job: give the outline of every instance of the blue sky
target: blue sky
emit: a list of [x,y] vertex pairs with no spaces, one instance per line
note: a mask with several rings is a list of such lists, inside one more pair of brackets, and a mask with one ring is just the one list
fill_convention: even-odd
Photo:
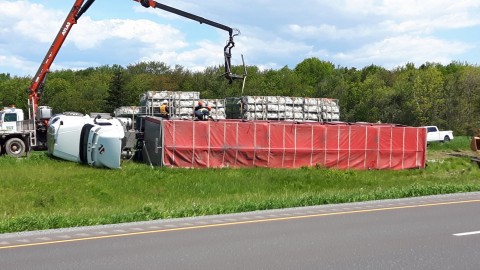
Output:
[[[480,64],[480,1],[476,0],[316,0],[303,0],[291,1],[283,0],[231,1],[209,0],[200,1],[178,0],[159,1],[159,2],[241,30],[242,35],[237,37],[232,60],[233,64],[240,64],[242,53],[248,65],[256,65],[263,69],[277,69],[286,66],[293,68],[306,58],[314,57],[331,62],[337,66],[361,68],[373,64],[392,69],[410,63],[420,65],[426,62],[435,62],[445,64],[455,61]],[[161,61],[173,67],[178,64],[192,70],[197,70],[224,63],[222,50],[228,36],[226,32],[174,15],[162,10],[146,9],[132,0],[97,0],[73,28],[51,69],[79,69],[104,65],[119,64],[125,66],[143,61]],[[0,72],[18,76],[33,76],[72,5],[75,0],[0,0]]]

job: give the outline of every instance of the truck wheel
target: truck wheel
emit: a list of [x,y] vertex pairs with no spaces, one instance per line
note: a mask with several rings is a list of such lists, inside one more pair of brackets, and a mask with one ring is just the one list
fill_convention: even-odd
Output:
[[450,142],[450,137],[449,136],[445,136],[444,138],[444,142]]
[[17,138],[12,138],[8,140],[5,145],[5,151],[7,155],[14,157],[21,157],[25,155],[26,148],[25,144],[21,139]]

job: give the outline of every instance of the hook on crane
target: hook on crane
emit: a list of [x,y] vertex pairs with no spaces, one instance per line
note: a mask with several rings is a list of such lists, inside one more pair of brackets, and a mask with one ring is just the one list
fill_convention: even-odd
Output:
[[[228,40],[226,45],[224,48],[225,68],[225,73],[221,76],[224,76],[229,82],[229,84],[233,83],[234,80],[243,80],[246,76],[246,74],[242,75],[239,75],[232,73],[231,68],[231,59],[232,55],[231,51],[233,47],[235,47],[234,37],[240,35],[240,31],[237,29],[233,29],[237,32],[234,35],[230,34],[229,40]],[[242,54],[242,59],[245,70],[245,64],[243,60],[243,56]]]
[[[132,0],[138,2],[145,8],[156,8],[164,10],[187,18],[198,22],[202,24],[207,24],[214,27],[227,31],[229,34],[229,39],[226,44],[224,48],[225,67],[225,71],[222,75],[228,80],[230,84],[235,80],[240,79],[245,82],[246,75],[246,71],[245,64],[242,57],[245,72],[244,76],[233,74],[231,70],[231,58],[232,54],[231,51],[233,47],[235,47],[234,37],[240,35],[240,31],[238,29],[234,29],[228,26],[215,22],[193,14],[159,3],[154,0]],[[233,32],[237,32],[234,34]]]

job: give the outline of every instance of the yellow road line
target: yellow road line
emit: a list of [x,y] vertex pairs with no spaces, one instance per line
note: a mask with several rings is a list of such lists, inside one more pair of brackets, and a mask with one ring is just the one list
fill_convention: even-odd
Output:
[[215,224],[199,225],[186,227],[165,229],[137,232],[116,234],[99,236],[61,240],[34,243],[14,245],[0,247],[0,249],[11,249],[15,248],[36,246],[83,241],[101,239],[113,238],[131,236],[148,234],[168,232],[189,230],[207,228],[219,227],[236,225],[260,223],[268,222],[289,220],[309,218],[330,216],[373,212],[404,209],[436,206],[460,204],[471,203],[476,203],[480,202],[480,199],[474,200],[456,201],[432,203],[416,205],[395,206],[380,208],[345,211],[326,213],[313,214],[287,217],[280,217],[264,219],[242,221],[238,221]]

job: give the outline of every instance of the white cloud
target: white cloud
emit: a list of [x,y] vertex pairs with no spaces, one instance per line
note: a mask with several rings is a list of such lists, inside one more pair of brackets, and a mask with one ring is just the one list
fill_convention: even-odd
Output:
[[[218,0],[207,0],[200,2],[165,0],[160,2],[242,30],[242,35],[237,37],[232,59],[234,65],[242,64],[240,54],[245,54],[246,65],[254,65],[266,69],[294,66],[308,57],[315,56],[333,63],[348,66],[357,66],[375,64],[390,67],[408,62],[447,62],[452,59],[470,62],[477,58],[471,56],[476,49],[467,33],[480,27],[480,0],[453,1],[449,0],[334,0],[310,0],[285,1],[261,0],[253,2],[245,0],[226,2]],[[223,64],[223,48],[226,36],[224,32],[196,26],[197,23],[162,10],[147,9],[132,1],[127,1],[112,8],[98,0],[73,28],[53,68],[82,68],[86,65],[126,65],[142,61],[158,60],[172,66],[178,64],[193,70],[201,70],[205,67]],[[35,71],[63,21],[70,5],[59,1],[33,0],[0,0],[0,56],[0,72],[16,70],[21,74],[27,70],[30,75]]]
[[[6,70],[10,70],[16,74],[31,74],[31,75],[35,74],[36,70],[36,68],[32,68],[34,65],[30,62],[15,56],[11,56],[3,55],[0,54],[0,67],[2,67],[6,69]],[[9,72],[4,72],[7,73],[11,73]]]
[[12,35],[20,35],[27,36],[34,41],[46,42],[51,41],[58,31],[59,26],[62,21],[60,12],[48,10],[42,5],[29,3],[28,1],[0,1],[0,28],[4,28],[4,32],[12,33]]
[[287,26],[286,31],[291,34],[300,39],[315,39],[319,40],[330,39],[336,40],[337,39],[344,39],[351,40],[357,38],[370,36],[379,32],[363,26],[358,26],[351,28],[340,29],[336,27],[338,26],[327,24],[322,24],[318,26],[301,26],[296,24],[292,24]]
[[94,21],[88,17],[82,17],[82,23],[74,28],[75,34],[70,39],[79,49],[92,49],[99,46],[104,41],[110,39],[116,39],[131,40],[138,44],[144,44],[141,46],[148,46],[154,49],[166,49],[183,48],[188,45],[184,40],[184,36],[176,29],[170,26],[162,25],[146,20],[125,20],[115,19]]
[[373,43],[365,45],[348,53],[338,53],[332,56],[339,61],[353,63],[357,66],[365,66],[371,64],[382,63],[385,68],[394,68],[405,64],[411,62],[418,64],[422,64],[428,62],[432,62],[448,64],[456,54],[461,54],[472,47],[466,43],[445,41],[431,37],[423,37],[409,36],[405,35],[386,39]]
[[[480,16],[470,8],[480,8],[479,1],[463,1],[459,4],[448,0],[442,1],[421,1],[409,0],[405,1],[389,0],[380,1],[372,0],[345,0],[340,2],[332,1],[329,5],[334,6],[338,12],[349,14],[354,22],[348,24],[343,28],[333,24],[323,23],[303,25],[299,24],[291,24],[286,27],[286,32],[298,38],[333,39],[346,39],[351,40],[357,38],[409,33],[422,34],[430,34],[438,30],[445,30],[476,26],[480,25]],[[336,19],[334,23],[340,23]]]
[[177,63],[188,69],[199,71],[203,70],[209,66],[215,66],[223,63],[223,46],[220,46],[209,41],[201,41],[196,44],[196,48],[189,50],[182,51],[168,50],[159,50],[153,53],[147,49],[143,49],[140,61],[159,61],[167,63]]
[[395,0],[341,0],[339,1],[333,1],[328,4],[343,12],[353,15],[376,16],[387,16],[393,18],[402,18],[400,19],[410,18],[438,16],[439,14],[458,13],[462,13],[469,10],[479,8],[480,4],[478,1],[474,0],[450,1],[452,0],[403,0],[401,1]]
[[59,62],[53,63],[52,68],[54,70],[68,70],[66,69],[73,70],[80,70],[101,65],[100,63],[92,61],[66,61],[62,62]]

